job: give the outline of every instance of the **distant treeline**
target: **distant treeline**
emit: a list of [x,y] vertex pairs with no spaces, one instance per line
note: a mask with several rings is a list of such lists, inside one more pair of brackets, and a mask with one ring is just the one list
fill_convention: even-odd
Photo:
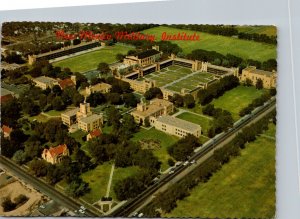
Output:
[[254,41],[277,45],[277,36],[267,36],[266,34],[248,33],[239,32],[237,28],[233,25],[227,25],[229,26],[223,25],[217,25],[197,24],[188,25],[178,24],[173,24],[168,26],[181,29],[193,30],[196,31],[204,32],[217,35],[230,36],[236,36],[240,39],[252,40]]

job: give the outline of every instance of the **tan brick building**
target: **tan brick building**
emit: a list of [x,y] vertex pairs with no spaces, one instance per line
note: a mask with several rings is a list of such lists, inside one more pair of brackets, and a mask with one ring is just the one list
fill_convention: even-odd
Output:
[[103,116],[101,115],[91,113],[90,104],[85,102],[81,103],[79,108],[76,108],[65,112],[61,114],[61,118],[63,123],[69,127],[73,125],[74,124],[78,123],[78,128],[84,131],[89,132],[95,129],[100,129],[103,124]]
[[156,129],[181,138],[186,136],[188,134],[194,135],[196,137],[200,137],[201,133],[201,126],[178,118],[167,115],[163,115],[155,119],[154,126]]
[[131,114],[134,118],[137,123],[145,125],[145,120],[148,119],[151,125],[155,121],[150,118],[150,117],[157,118],[158,116],[170,114],[174,112],[174,104],[166,100],[162,99],[154,98],[156,99],[151,100],[149,104],[146,103],[146,101],[141,101],[141,103],[137,104],[136,108]]
[[162,52],[159,51],[159,47],[157,46],[153,46],[152,49],[151,49],[144,51],[132,56],[126,56],[123,61],[124,64],[129,65],[138,65],[142,67],[147,66],[153,64],[161,57],[162,53]]
[[110,92],[110,91],[112,87],[110,84],[104,83],[98,83],[98,84],[84,88],[86,89],[83,90],[79,92],[84,96],[88,96],[93,93],[96,92],[106,93]]
[[255,85],[258,79],[261,79],[263,82],[263,87],[268,89],[276,87],[277,74],[275,71],[271,72],[257,69],[256,68],[255,66],[250,66],[242,70],[242,74],[240,77],[240,81],[245,82],[247,78],[251,80],[253,85]]
[[55,79],[49,77],[43,76],[39,76],[41,77],[38,77],[31,80],[35,83],[35,86],[39,87],[44,90],[46,90],[48,88],[52,89],[54,85],[58,85],[58,81]]

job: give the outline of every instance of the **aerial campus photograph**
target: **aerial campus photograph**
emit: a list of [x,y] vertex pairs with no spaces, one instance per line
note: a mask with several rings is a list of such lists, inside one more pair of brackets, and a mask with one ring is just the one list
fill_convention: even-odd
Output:
[[275,26],[259,25],[248,26],[195,24],[130,24],[50,22],[3,22],[1,32],[1,99],[0,216],[44,216],[166,218],[275,218],[275,184],[276,106],[277,54],[277,30]]

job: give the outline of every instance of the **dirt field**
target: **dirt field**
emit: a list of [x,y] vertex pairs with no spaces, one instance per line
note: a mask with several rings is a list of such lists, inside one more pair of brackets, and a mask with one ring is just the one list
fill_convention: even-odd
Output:
[[[42,195],[34,190],[26,187],[18,181],[9,184],[1,188],[0,189],[0,216],[24,216],[28,215],[31,211],[31,209],[34,209],[39,203],[41,201]],[[19,195],[22,194],[26,195],[29,199],[27,202],[16,209],[12,211],[8,212],[3,212],[2,204],[3,198],[7,197],[8,196],[10,197],[12,201]]]

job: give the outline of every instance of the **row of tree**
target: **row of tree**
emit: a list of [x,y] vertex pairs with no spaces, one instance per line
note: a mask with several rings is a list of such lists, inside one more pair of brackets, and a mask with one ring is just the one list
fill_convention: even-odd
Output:
[[244,128],[232,141],[221,148],[214,151],[213,156],[206,160],[188,175],[179,182],[171,186],[167,191],[156,196],[151,204],[150,204],[143,209],[144,215],[148,217],[160,217],[160,212],[168,213],[172,211],[177,205],[177,201],[182,199],[190,195],[190,190],[199,184],[207,182],[214,173],[221,169],[224,164],[229,162],[231,158],[238,156],[240,154],[240,150],[246,147],[247,143],[255,140],[256,136],[268,129],[269,118],[274,118],[276,115],[275,111],[270,114],[254,124]]
[[256,108],[263,105],[265,102],[269,100],[271,96],[275,96],[276,94],[276,89],[274,88],[272,89],[270,89],[268,93],[265,93],[263,94],[259,97],[255,99],[247,106],[240,110],[239,115],[242,117],[248,114],[249,114]]

